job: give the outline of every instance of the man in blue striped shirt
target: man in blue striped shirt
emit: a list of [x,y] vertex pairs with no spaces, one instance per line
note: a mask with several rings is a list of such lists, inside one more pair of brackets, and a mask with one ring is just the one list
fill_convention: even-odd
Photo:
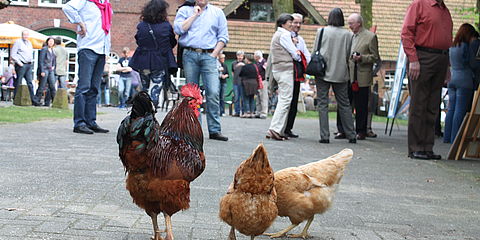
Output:
[[206,89],[207,111],[207,121],[210,139],[228,141],[227,137],[223,136],[221,132],[219,102],[220,82],[218,79],[218,71],[216,63],[216,59],[229,40],[226,17],[221,9],[208,3],[208,0],[196,0],[195,6],[183,6],[178,11],[174,23],[174,27],[175,33],[179,35],[179,45],[185,48],[183,55],[183,62],[184,70],[187,82],[192,82],[199,84],[200,76]]

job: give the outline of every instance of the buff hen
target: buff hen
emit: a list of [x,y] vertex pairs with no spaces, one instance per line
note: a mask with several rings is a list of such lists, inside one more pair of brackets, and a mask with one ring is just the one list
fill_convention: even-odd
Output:
[[314,215],[323,213],[331,207],[335,191],[344,173],[345,167],[349,163],[353,156],[353,151],[350,149],[344,149],[339,153],[322,160],[297,167],[293,167],[280,170],[275,173],[275,187],[277,194],[277,201],[278,215],[284,217],[289,217],[292,224],[285,229],[279,232],[271,234],[265,234],[274,238],[283,236],[304,221],[308,220],[301,234],[295,234],[289,235],[289,237],[308,238],[308,229],[314,218]]
[[274,174],[268,160],[266,151],[263,144],[259,144],[250,157],[241,163],[236,172],[234,177],[234,181],[230,186],[226,195],[221,198],[220,205],[220,211],[219,215],[222,220],[231,226],[229,240],[235,240],[235,228],[244,235],[251,236],[252,240],[258,235],[262,234],[273,222],[278,213],[276,203],[276,194],[274,186]]

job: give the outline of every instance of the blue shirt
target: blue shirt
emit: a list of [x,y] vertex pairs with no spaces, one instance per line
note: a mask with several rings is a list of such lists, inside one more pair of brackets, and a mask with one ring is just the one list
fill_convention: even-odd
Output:
[[[102,28],[102,16],[99,8],[93,2],[86,0],[71,0],[64,5],[62,9],[64,13],[67,17],[71,23],[77,23],[84,22],[86,29],[86,34],[84,37],[77,35],[77,50],[86,49],[94,50],[93,51],[98,54],[109,54],[111,45],[111,40],[110,31],[107,35]],[[80,30],[79,25],[76,30]]]
[[196,18],[188,30],[184,31],[182,28],[184,21],[188,18],[193,15],[194,6],[183,6],[178,11],[174,21],[174,32],[180,36],[179,40],[179,44],[184,47],[207,49],[214,49],[218,41],[224,42],[226,46],[229,39],[226,17],[224,13],[221,9],[210,4],[207,4],[200,15]]

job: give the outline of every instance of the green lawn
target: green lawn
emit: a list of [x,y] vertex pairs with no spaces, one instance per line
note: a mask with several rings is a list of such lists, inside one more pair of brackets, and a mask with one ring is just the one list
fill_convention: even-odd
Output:
[[12,106],[7,107],[0,107],[0,123],[26,123],[36,121],[51,119],[55,119],[72,118],[73,114],[71,110],[66,110],[54,108],[24,107]]
[[[297,115],[298,118],[311,118],[318,119],[318,112],[314,111],[308,111],[304,113],[302,113],[298,112]],[[388,118],[381,116],[377,116],[375,114],[372,121],[375,122],[379,122],[386,123],[387,119]],[[400,125],[407,125],[408,123],[408,121],[407,120],[395,119],[395,123],[396,122]],[[329,118],[332,119],[336,119],[336,112],[329,112]]]

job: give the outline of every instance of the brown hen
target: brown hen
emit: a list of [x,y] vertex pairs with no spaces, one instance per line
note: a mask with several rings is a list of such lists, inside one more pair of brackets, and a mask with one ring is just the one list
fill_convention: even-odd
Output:
[[235,228],[244,235],[251,236],[252,240],[258,235],[262,234],[273,222],[277,215],[276,199],[276,195],[274,187],[274,174],[267,157],[267,153],[263,145],[260,143],[249,158],[241,163],[235,174],[233,183],[230,186],[226,195],[221,198],[219,215],[222,220],[231,226],[229,240],[235,240]]

